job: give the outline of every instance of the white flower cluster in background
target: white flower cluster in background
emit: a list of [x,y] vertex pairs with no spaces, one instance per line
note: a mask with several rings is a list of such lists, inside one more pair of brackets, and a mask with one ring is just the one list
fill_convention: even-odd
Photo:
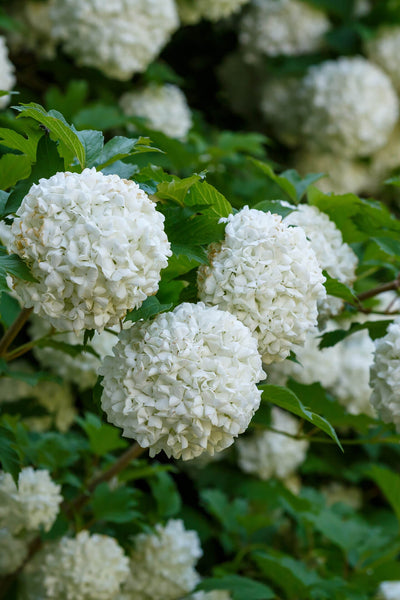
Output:
[[[237,442],[238,458],[238,464],[244,472],[255,474],[263,480],[276,477],[282,480],[289,478],[304,461],[306,456],[309,444],[306,440],[296,440],[286,435],[266,430],[267,431],[256,432],[247,438],[241,439]],[[271,428],[293,435],[298,435],[300,423],[298,419],[274,406],[271,411]]]
[[113,79],[128,80],[134,73],[143,72],[164,47],[179,24],[175,0],[53,0],[51,5],[52,35],[61,42],[65,52],[75,57],[78,64],[95,67]]
[[20,567],[25,559],[28,551],[27,542],[14,536],[7,528],[0,528],[0,576],[3,576],[12,573]]
[[[0,90],[5,91],[11,91],[16,81],[14,73],[14,67],[9,59],[7,45],[4,37],[0,35]],[[4,107],[9,103],[10,95],[0,96],[0,109]]]
[[266,80],[262,87],[261,94],[260,108],[263,115],[272,128],[278,140],[290,147],[294,147],[299,145],[302,139],[301,132],[301,107],[298,102],[297,96],[301,80],[296,77],[280,77],[278,78],[270,78]]
[[222,221],[227,222],[224,241],[220,244],[211,244],[209,251],[210,266],[201,266],[198,271],[199,296],[205,303],[217,306],[232,313],[249,328],[258,341],[260,353],[265,363],[282,360],[293,350],[304,343],[307,335],[315,329],[318,314],[317,303],[325,298],[324,278],[314,252],[301,227],[288,227],[279,215],[246,208]]
[[65,537],[58,541],[57,545],[49,549],[45,556],[44,562],[42,566],[43,584],[46,600],[58,600],[62,598],[74,600],[114,600],[120,591],[122,585],[126,580],[129,574],[129,560],[123,550],[115,539],[107,535],[91,534],[84,529],[74,538]]
[[394,423],[398,432],[400,429],[400,321],[398,319],[389,326],[387,333],[384,337],[380,338],[375,341],[375,354],[373,363],[371,367],[370,380],[370,384],[372,388],[371,403],[385,423]]
[[116,325],[128,310],[139,307],[145,298],[157,292],[161,269],[167,267],[167,257],[171,255],[170,246],[163,228],[164,216],[156,210],[155,205],[135,182],[120,179],[117,175],[104,175],[93,168],[79,173],[58,173],[33,185],[23,200],[12,225],[12,240],[9,248],[27,262],[37,283],[14,280],[14,288],[26,307],[30,307],[58,330],[73,330],[78,332],[86,328],[101,331],[108,326]]
[[[304,177],[310,173],[323,173],[327,175],[312,184],[325,193],[343,194],[350,193],[358,194],[365,190],[370,190],[371,172],[371,166],[367,165],[361,161],[351,159],[347,159],[335,154],[320,152],[312,152],[305,150],[299,150],[294,157],[293,164],[296,170]],[[383,152],[383,148],[377,153]],[[400,155],[398,164],[400,164]]]
[[378,597],[377,595],[378,600],[398,600],[400,597],[400,581],[387,581],[383,582],[379,585],[378,593]]
[[120,100],[120,104],[123,111],[127,116],[135,116],[145,118],[147,126],[152,129],[163,132],[167,136],[181,140],[185,140],[192,124],[191,112],[188,106],[186,98],[184,94],[176,85],[170,84],[159,85],[154,83],[149,85],[141,90],[125,93]]
[[[99,333],[96,332],[89,344],[98,355],[97,356],[88,351],[84,351],[76,356],[71,356],[64,352],[50,347],[45,347],[41,348],[36,345],[33,349],[33,353],[35,357],[41,365],[43,367],[58,375],[66,381],[76,383],[80,389],[86,389],[91,387],[96,383],[97,377],[97,371],[104,357],[112,353],[113,346],[117,343],[118,339],[116,335],[108,331],[103,331]],[[29,334],[32,340],[40,338],[48,334],[52,330],[45,320],[35,316],[30,320]],[[52,338],[57,342],[63,342],[72,345],[82,345],[84,341],[84,333],[67,332],[69,333],[57,335]]]
[[302,106],[302,133],[306,146],[313,150],[335,153],[345,157],[367,156],[382,147],[388,140],[398,118],[398,99],[388,76],[378,67],[362,57],[342,57],[336,60],[330,60],[311,67],[303,79],[300,95],[298,99]]
[[323,37],[330,27],[330,23],[324,12],[310,6],[299,0],[253,0],[251,8],[242,20],[239,39],[249,60],[253,60],[261,55],[271,56],[284,55],[293,55],[309,53],[320,49],[323,45]]
[[223,18],[225,18],[239,11],[241,7],[249,2],[249,0],[177,0],[177,5],[180,18],[183,24],[194,24],[202,20],[203,18],[212,21],[217,21]]
[[232,315],[213,307],[206,307],[203,303],[193,304],[186,303],[180,305],[171,312],[157,315],[152,321],[138,322],[129,330],[120,332],[118,344],[113,348],[114,356],[105,358],[99,373],[104,376],[103,384],[102,406],[110,422],[122,428],[124,436],[134,438],[143,447],[150,448],[150,457],[163,450],[169,457],[191,459],[206,451],[212,455],[231,445],[236,437],[246,429],[260,402],[260,393],[255,384],[264,377],[256,340],[246,327]]
[[[329,219],[328,215],[320,211],[317,207],[308,205],[302,204],[285,217],[283,222],[289,225],[300,226],[305,232],[322,270],[326,270],[330,277],[334,278],[347,285],[351,286],[355,280],[358,261],[357,257],[349,245],[343,242],[342,234],[333,221]],[[343,301],[339,298],[328,295],[318,307],[320,316],[337,315],[343,306]]]
[[337,481],[333,481],[328,484],[321,487],[321,491],[325,498],[327,505],[331,506],[337,503],[341,503],[349,506],[355,510],[361,509],[362,504],[362,493],[360,489],[354,486],[345,485]]
[[366,41],[365,46],[365,50],[367,55],[370,60],[380,66],[389,76],[396,90],[400,92],[400,68],[398,58],[400,50],[400,26],[389,26],[380,26],[375,35]]
[[153,533],[135,535],[133,549],[130,558],[130,576],[117,600],[153,600],[157,598],[164,600],[178,600],[193,590],[200,580],[199,575],[195,569],[196,562],[203,555],[197,532],[185,529],[183,521],[179,520],[169,520],[165,526],[157,524]]
[[53,59],[56,54],[56,41],[52,35],[52,22],[50,16],[50,12],[51,0],[42,1],[28,0],[14,0],[11,9],[11,16],[21,24],[22,28],[9,32],[7,37],[13,51],[25,51],[34,52],[41,57],[48,59]]

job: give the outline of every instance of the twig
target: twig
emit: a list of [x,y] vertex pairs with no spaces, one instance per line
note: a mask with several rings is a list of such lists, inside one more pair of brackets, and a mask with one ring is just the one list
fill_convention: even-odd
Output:
[[4,334],[0,341],[0,357],[5,355],[9,347],[14,340],[25,324],[29,317],[32,312],[33,308],[26,309],[25,307],[20,313],[12,324]]
[[397,290],[400,288],[400,273],[399,276],[394,280],[376,287],[370,290],[360,293],[357,297],[359,301],[364,301],[386,291]]

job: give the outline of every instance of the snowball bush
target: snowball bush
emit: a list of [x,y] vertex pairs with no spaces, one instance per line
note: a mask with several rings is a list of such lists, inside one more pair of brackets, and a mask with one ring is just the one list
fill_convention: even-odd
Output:
[[192,124],[191,113],[184,94],[176,85],[170,84],[159,85],[154,83],[138,91],[128,92],[121,97],[120,104],[124,113],[128,116],[134,116],[146,118],[146,124],[152,129],[163,132],[167,136],[181,140],[185,140]]
[[398,116],[398,99],[389,78],[381,69],[362,57],[342,57],[336,60],[330,60],[311,67],[303,80],[299,101],[302,106],[302,132],[306,146],[313,150],[329,152],[348,157],[367,156],[382,147],[387,141],[396,123]]
[[280,55],[293,55],[309,53],[320,49],[323,44],[323,37],[330,27],[329,20],[323,12],[310,6],[304,2],[297,0],[254,0],[250,9],[242,19],[240,34],[240,41],[250,60],[259,55],[275,56]]
[[[14,85],[16,80],[14,74],[14,67],[8,57],[8,51],[4,37],[0,35],[0,91],[11,91]],[[9,103],[10,95],[0,96],[0,109],[5,107]]]
[[204,18],[214,22],[238,12],[242,6],[250,1],[248,0],[177,0],[178,11],[181,20],[183,24],[195,24]]
[[275,214],[266,213],[246,207],[235,215],[222,220],[227,222],[224,241],[220,244],[213,244],[209,250],[210,266],[201,266],[198,271],[198,285],[200,298],[205,302],[231,312],[250,329],[257,339],[264,363],[268,363],[286,358],[292,350],[303,343],[308,333],[314,330],[317,320],[317,302],[325,298],[324,278],[311,245],[301,227],[290,227],[283,222],[281,217]]
[[159,315],[152,321],[138,322],[129,330],[121,332],[113,357],[106,357],[99,372],[103,377],[102,407],[110,422],[122,428],[124,437],[134,437],[142,447],[149,447],[151,457],[162,450],[169,456],[186,460],[199,456],[204,451],[213,454],[231,445],[235,437],[246,429],[260,401],[260,393],[255,384],[264,377],[256,342],[249,330],[232,315],[213,307],[205,307],[203,303],[195,304],[184,303],[178,306],[174,311]]
[[[300,226],[305,232],[322,270],[326,270],[330,277],[334,278],[347,285],[352,285],[356,277],[357,257],[349,245],[343,242],[342,234],[333,221],[329,219],[328,215],[320,211],[317,207],[303,204],[299,206],[284,218],[283,222],[289,225]],[[339,298],[328,295],[318,307],[322,316],[339,314],[344,302]]]
[[122,585],[126,580],[129,574],[129,560],[123,550],[115,539],[106,535],[92,534],[84,530],[79,532],[75,538],[62,538],[53,549],[47,552],[43,566],[43,581],[46,594],[45,598],[49,600],[69,599],[78,600],[114,600],[117,596]]
[[396,319],[389,327],[387,333],[384,337],[380,338],[375,341],[375,354],[370,373],[370,384],[372,388],[371,403],[385,423],[394,423],[398,432],[400,429],[400,320]]
[[14,536],[11,533],[7,528],[0,528],[0,577],[12,573],[21,566],[27,555],[28,548],[25,541]]
[[[290,477],[302,463],[305,459],[309,443],[305,440],[297,440],[285,435],[266,430],[258,432],[247,438],[238,440],[237,445],[239,466],[245,472],[258,475],[264,481],[274,476],[283,480]],[[300,422],[288,413],[274,407],[271,412],[271,426],[275,429],[294,435],[299,433]]]
[[157,598],[164,600],[178,600],[193,590],[198,583],[200,578],[194,567],[197,561],[203,555],[197,532],[185,530],[183,520],[169,520],[166,525],[156,524],[154,533],[145,533],[135,536],[133,549],[130,558],[130,576],[117,600],[153,600]]
[[57,329],[80,331],[85,328],[99,330],[117,324],[129,309],[137,308],[147,296],[157,292],[161,269],[167,266],[167,258],[172,252],[163,228],[164,217],[156,210],[155,205],[135,182],[120,179],[117,175],[104,175],[93,168],[79,173],[59,173],[32,186],[17,212],[12,227],[11,249],[28,263],[37,282],[14,281],[14,288],[26,307],[31,307]]
[[400,49],[400,26],[393,26],[389,25],[379,27],[375,35],[366,41],[365,46],[365,50],[367,55],[370,60],[378,65],[388,74],[395,88],[400,92],[400,68],[398,60]]
[[166,44],[179,23],[177,11],[174,0],[109,0],[105,2],[100,0],[53,0],[51,7],[51,17],[53,25],[53,36],[61,42],[66,53],[76,57],[79,64],[98,68],[111,78],[128,81],[134,73],[143,72]]

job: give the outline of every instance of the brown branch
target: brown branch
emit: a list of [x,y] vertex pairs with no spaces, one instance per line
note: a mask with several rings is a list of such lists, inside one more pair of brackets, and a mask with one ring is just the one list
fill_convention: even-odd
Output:
[[390,290],[397,291],[400,287],[400,273],[399,276],[394,280],[376,287],[370,290],[360,293],[357,297],[359,301],[363,301],[373,297],[387,291],[392,291]]
[[28,319],[32,312],[33,308],[26,309],[25,307],[20,313],[13,323],[7,330],[4,334],[0,341],[0,357],[6,354],[7,350],[23,327]]
[[[145,452],[145,448],[140,447],[136,442],[116,460],[110,468],[90,481],[85,492],[78,496],[73,500],[69,502],[63,502],[60,509],[68,516],[82,508],[90,499],[90,495],[96,488],[100,484],[108,481],[125,469],[133,460]],[[29,545],[28,554],[22,565],[13,573],[0,579],[0,600],[6,599],[9,590],[16,578],[27,564],[43,546],[43,542],[39,536],[36,536]]]

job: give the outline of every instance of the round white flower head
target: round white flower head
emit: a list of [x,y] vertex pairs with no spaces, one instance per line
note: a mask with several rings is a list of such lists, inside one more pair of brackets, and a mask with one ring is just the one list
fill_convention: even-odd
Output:
[[9,529],[11,533],[17,533],[22,530],[34,531],[42,527],[47,531],[51,528],[58,514],[62,497],[60,493],[61,487],[53,482],[47,470],[35,470],[31,467],[26,467],[21,470],[18,479],[18,486],[16,486],[10,474],[0,472],[0,525]]
[[120,104],[124,113],[129,116],[136,116],[146,118],[146,124],[152,129],[163,132],[167,136],[181,140],[185,140],[192,124],[191,113],[185,96],[181,90],[175,85],[171,84],[158,85],[153,83],[138,91],[125,93],[120,100]]
[[157,598],[164,600],[178,600],[193,590],[200,580],[199,576],[194,567],[198,559],[202,556],[202,552],[197,532],[185,530],[182,520],[169,520],[165,526],[157,523],[154,533],[137,535],[134,539],[134,548],[131,554],[129,579],[124,586],[119,600],[153,600]]
[[332,481],[328,485],[322,486],[321,491],[325,498],[327,505],[331,506],[337,503],[342,503],[349,506],[355,510],[359,510],[362,505],[362,493],[360,489],[354,486],[345,485],[339,482]]
[[[289,225],[301,226],[310,242],[322,270],[326,270],[329,275],[343,283],[351,286],[355,279],[358,261],[357,257],[349,245],[343,242],[342,234],[333,221],[327,215],[314,206],[301,204],[284,218],[284,222]],[[329,295],[319,306],[319,311],[325,316],[338,314],[343,306],[343,300]]]
[[50,12],[51,0],[42,1],[22,0],[14,0],[11,10],[11,16],[22,24],[22,29],[10,32],[8,35],[10,46],[14,51],[32,51],[41,57],[48,59],[53,59],[56,54],[56,42],[52,35],[52,23],[50,17]]
[[222,590],[213,590],[215,591],[206,592],[200,591],[189,596],[184,600],[233,600],[229,592]]
[[[310,173],[324,173],[327,175],[312,184],[325,193],[343,194],[350,193],[359,194],[365,190],[370,191],[371,168],[361,161],[346,159],[334,154],[321,152],[312,152],[305,150],[299,150],[294,157],[294,167],[303,177]],[[379,149],[378,153],[383,151]]]
[[248,329],[232,315],[213,307],[207,307],[202,303],[195,304],[183,303],[169,313],[160,314],[152,321],[138,322],[129,330],[120,332],[118,344],[113,348],[114,356],[106,357],[99,372],[104,377],[102,384],[104,388],[101,402],[110,422],[122,428],[124,436],[135,438],[142,447],[149,447],[151,457],[163,450],[169,457],[191,459],[206,451],[212,455],[231,445],[236,437],[246,429],[260,402],[260,393],[255,384],[264,377],[256,342]]
[[[14,67],[8,57],[8,51],[4,37],[0,35],[0,90],[5,91],[11,91],[16,81],[14,73]],[[0,97],[0,108],[5,107],[9,103],[10,97],[9,95],[4,96]]]
[[299,101],[302,106],[302,132],[305,144],[312,150],[331,152],[345,157],[366,156],[381,148],[387,141],[398,119],[398,99],[389,78],[380,68],[361,57],[342,57],[336,60],[331,60],[311,67],[303,80]]
[[308,53],[320,49],[323,45],[323,37],[330,27],[330,23],[324,12],[310,6],[300,0],[254,0],[250,9],[241,21],[240,41],[250,61],[259,55],[273,56],[282,55],[295,55]]
[[[274,476],[283,480],[291,476],[305,459],[309,444],[306,440],[297,440],[282,434],[271,431],[258,432],[247,438],[238,440],[237,445],[239,466],[245,472],[258,475],[262,481]],[[299,432],[299,421],[288,413],[273,406],[271,413],[271,426],[275,429],[294,435]]]
[[194,24],[202,20],[203,18],[212,21],[217,21],[238,12],[243,5],[249,2],[249,0],[177,0],[179,16],[183,24]]
[[371,403],[385,423],[394,423],[398,432],[400,429],[400,320],[396,319],[389,327],[387,333],[384,337],[380,338],[375,341],[375,353],[373,362],[370,373],[370,384],[372,388]]
[[62,42],[65,52],[75,57],[79,64],[98,68],[109,77],[121,80],[129,80],[134,73],[143,72],[164,47],[179,24],[177,11],[174,0],[90,0],[53,0],[51,8],[51,17],[53,24],[53,36]]
[[283,77],[281,78],[274,78],[267,80],[262,89],[260,109],[263,115],[272,128],[277,138],[284,144],[290,147],[294,147],[300,144],[302,140],[301,133],[301,108],[299,105],[297,97],[301,80],[295,77]]
[[[88,345],[99,355],[97,356],[88,351],[84,351],[76,356],[71,356],[61,351],[48,347],[40,348],[36,346],[33,349],[34,356],[43,367],[58,375],[65,380],[77,384],[80,389],[86,389],[92,387],[96,383],[97,377],[97,371],[103,358],[112,353],[113,346],[117,343],[118,339],[116,335],[108,331],[104,331],[100,333],[95,332],[94,336]],[[29,334],[32,339],[37,339],[49,333],[51,329],[45,320],[35,316],[31,320],[29,330]],[[84,340],[84,333],[67,332],[69,333],[57,335],[52,339],[59,342],[64,342],[71,345],[82,345]],[[113,330],[117,331],[116,326]]]
[[157,292],[161,269],[167,266],[167,257],[171,255],[170,246],[163,228],[164,216],[156,210],[155,205],[135,182],[120,179],[117,175],[104,175],[93,168],[79,173],[58,173],[33,185],[23,200],[12,225],[11,249],[28,263],[37,283],[14,281],[14,288],[26,307],[30,307],[58,330],[73,330],[78,332],[86,328],[102,331],[106,326],[116,325],[129,309],[138,308],[145,298]]
[[49,600],[69,599],[78,600],[113,600],[118,594],[122,585],[126,580],[129,574],[129,560],[121,547],[114,538],[105,535],[91,534],[84,529],[74,538],[63,537],[52,551],[46,553],[42,571],[46,594],[45,598]]
[[26,542],[12,535],[7,528],[2,528],[0,531],[0,576],[3,576],[12,573],[18,569],[26,558],[28,549]]
[[365,44],[365,50],[368,57],[372,62],[380,66],[389,76],[396,90],[400,92],[400,67],[398,63],[398,57],[400,50],[400,26],[382,26],[378,28],[375,36],[369,39]]
[[377,595],[378,600],[398,600],[400,596],[400,581],[389,581],[385,582],[382,582],[379,587],[378,592],[378,597]]
[[198,271],[198,284],[200,299],[209,304],[213,304],[236,315],[256,336],[264,362],[268,363],[286,358],[292,350],[304,343],[307,333],[314,330],[317,322],[317,302],[325,298],[324,278],[314,252],[301,227],[288,227],[279,215],[263,212],[246,207],[238,213],[222,220],[227,222],[224,242],[210,246],[209,254],[210,266],[201,266]]

